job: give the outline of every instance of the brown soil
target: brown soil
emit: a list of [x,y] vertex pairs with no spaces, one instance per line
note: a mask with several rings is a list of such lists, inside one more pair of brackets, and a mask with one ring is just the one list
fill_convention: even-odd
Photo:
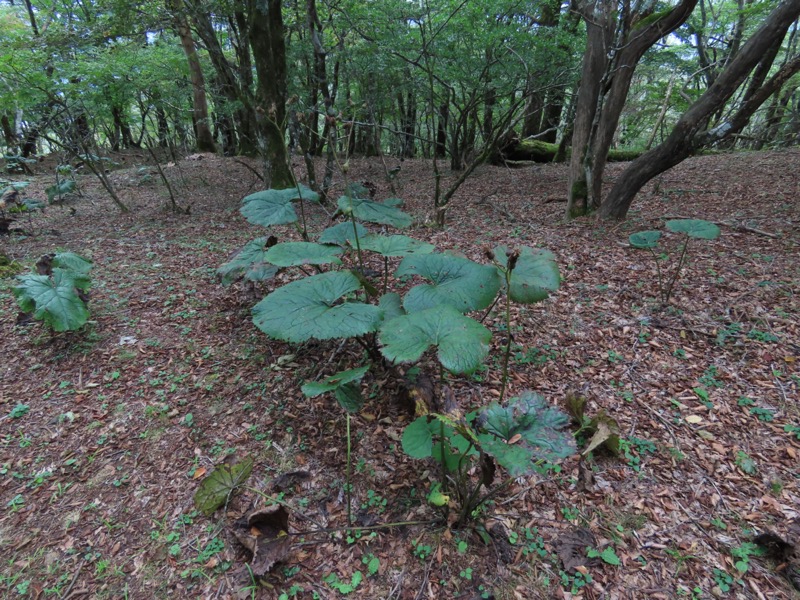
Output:
[[[336,342],[294,346],[269,340],[253,326],[249,310],[260,296],[240,284],[223,289],[214,272],[241,245],[264,232],[246,223],[238,211],[240,198],[259,188],[256,176],[236,160],[199,154],[164,166],[184,215],[164,210],[170,199],[156,171],[135,154],[110,176],[131,213],[119,214],[91,174],[78,177],[80,194],[14,225],[25,232],[0,238],[0,250],[30,268],[43,253],[69,249],[94,260],[90,323],[81,332],[53,335],[38,324],[20,327],[9,278],[0,286],[0,596],[44,598],[218,598],[339,597],[326,576],[349,582],[357,570],[365,577],[349,598],[798,598],[779,563],[753,554],[752,537],[768,530],[798,544],[800,425],[799,238],[800,150],[691,158],[642,192],[626,223],[563,222],[566,167],[548,164],[513,170],[483,165],[456,194],[443,232],[423,225],[433,206],[430,162],[405,160],[395,182],[408,210],[421,223],[408,234],[483,261],[483,248],[499,244],[544,246],[555,252],[565,281],[552,299],[516,312],[510,392],[532,389],[561,404],[568,392],[586,396],[590,416],[601,410],[616,420],[625,443],[621,457],[599,454],[591,461],[592,478],[574,457],[546,477],[521,478],[469,528],[456,530],[430,523],[347,534],[344,494],[345,450],[343,412],[329,396],[305,399],[299,384],[356,365],[360,349]],[[379,372],[364,380],[373,397],[353,420],[354,512],[359,524],[436,520],[441,514],[424,500],[437,473],[434,465],[404,457],[398,446],[407,419],[392,399],[394,384]],[[721,223],[722,236],[716,241],[694,240],[669,308],[658,310],[655,266],[649,253],[628,247],[630,232],[662,228],[666,218],[704,218]],[[259,587],[248,587],[247,554],[230,532],[235,519],[277,497],[290,508],[291,551]],[[216,464],[253,456],[256,465],[245,489],[209,519],[198,514],[192,502],[200,481]],[[494,354],[476,378],[450,378],[460,406],[473,409],[495,399],[500,388],[501,318],[492,313]],[[620,565],[597,559],[566,573],[563,550],[578,534],[613,552]],[[379,199],[391,195],[380,160],[350,160],[349,178],[377,185]],[[42,199],[55,178],[45,162],[39,166],[26,195]],[[275,491],[275,478],[297,469],[311,474]],[[315,231],[327,225],[327,214],[315,208],[309,216]],[[663,245],[677,261],[678,235],[665,233]],[[609,165],[610,182],[621,174],[626,164]],[[282,241],[298,235],[285,226],[275,232]],[[379,558],[378,573],[368,576],[367,562]],[[485,529],[504,535],[482,539]]]

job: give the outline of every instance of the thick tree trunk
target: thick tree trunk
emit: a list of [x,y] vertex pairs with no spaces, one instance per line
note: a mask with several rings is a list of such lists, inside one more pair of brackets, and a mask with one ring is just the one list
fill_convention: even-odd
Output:
[[572,146],[568,183],[568,196],[567,215],[570,219],[589,213],[589,191],[591,183],[591,139],[606,66],[610,39],[609,24],[611,2],[597,4],[596,9],[586,15],[587,31],[587,40],[576,104],[576,115],[573,127]]
[[294,180],[288,160],[288,155],[285,140],[287,87],[286,49],[280,0],[247,0],[249,21],[248,25],[249,37],[257,74],[257,107],[259,132],[263,146],[264,176],[265,187],[270,188],[283,189],[294,185]]
[[657,175],[678,164],[704,146],[717,142],[741,130],[760,106],[773,94],[780,90],[784,83],[800,70],[800,57],[796,57],[781,67],[771,78],[754,90],[748,88],[749,97],[729,120],[707,131],[706,126],[715,112],[729,100],[755,68],[758,74],[769,71],[769,66],[763,63],[774,60],[769,51],[777,39],[783,39],[789,27],[800,15],[800,0],[784,0],[741,48],[737,55],[719,75],[712,86],[690,107],[678,121],[668,138],[660,145],[636,159],[620,177],[600,209],[598,216],[603,219],[624,219],[636,195],[647,182]]
[[215,152],[216,150],[210,126],[208,106],[205,87],[205,82],[199,58],[186,16],[184,15],[180,0],[167,0],[167,7],[172,13],[174,26],[188,63],[192,87],[193,115],[197,146],[198,150],[204,152]]
[[[608,11],[613,3],[594,0],[585,5],[582,13],[587,25],[587,47],[584,57],[584,66],[578,97],[577,114],[573,136],[573,152],[570,165],[567,216],[571,218],[582,215],[600,206],[604,171],[608,155],[636,66],[646,51],[661,38],[673,31],[689,17],[698,0],[683,0],[671,10],[658,15],[653,21],[648,20],[656,6],[650,3],[643,12],[624,11],[616,15]],[[611,40],[616,35],[613,48]]]

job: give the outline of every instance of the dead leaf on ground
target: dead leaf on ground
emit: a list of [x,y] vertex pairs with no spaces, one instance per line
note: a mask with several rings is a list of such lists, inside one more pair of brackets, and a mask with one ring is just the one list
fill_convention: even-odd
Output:
[[250,513],[248,517],[237,520],[233,525],[232,532],[236,538],[252,555],[250,563],[250,569],[255,577],[260,578],[265,576],[275,564],[286,558],[291,546],[291,538],[287,535],[289,514],[286,508],[280,505],[276,505]]
[[597,542],[595,536],[591,531],[585,528],[579,528],[564,533],[556,540],[555,547],[558,556],[562,563],[564,571],[572,574],[579,567],[590,567],[598,563],[597,559],[587,557],[586,551],[587,547],[597,547]]

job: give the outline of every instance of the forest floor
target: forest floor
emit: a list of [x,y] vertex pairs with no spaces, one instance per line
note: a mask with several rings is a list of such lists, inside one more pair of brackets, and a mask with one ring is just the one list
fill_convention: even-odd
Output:
[[[353,513],[362,530],[347,530],[344,487],[346,455],[344,411],[327,395],[306,399],[300,384],[355,365],[361,350],[335,341],[296,346],[270,340],[253,326],[250,310],[260,296],[240,284],[222,288],[214,271],[245,243],[264,233],[239,215],[240,198],[260,188],[255,174],[235,159],[198,154],[163,166],[179,204],[192,206],[189,214],[169,213],[167,189],[144,155],[126,154],[109,176],[132,212],[121,215],[91,174],[78,176],[79,195],[16,222],[18,232],[0,239],[0,250],[29,269],[45,253],[67,249],[92,259],[91,321],[78,333],[52,334],[38,324],[18,326],[12,277],[0,281],[0,596],[42,598],[547,598],[799,598],[785,574],[792,570],[763,555],[752,542],[757,533],[772,532],[791,543],[800,544],[800,150],[697,157],[684,162],[642,191],[625,223],[564,222],[565,165],[539,165],[514,170],[482,165],[455,196],[444,231],[424,225],[432,203],[433,178],[429,161],[406,160],[395,179],[397,195],[420,224],[404,233],[485,262],[483,248],[500,244],[544,246],[556,254],[564,283],[550,299],[514,313],[510,390],[513,396],[529,388],[562,407],[568,393],[585,396],[589,417],[603,411],[617,422],[622,440],[619,457],[597,451],[591,459],[570,458],[549,474],[518,479],[466,528],[448,528],[440,510],[424,501],[437,477],[436,466],[404,456],[398,441],[410,420],[381,371],[369,374],[362,382],[371,399],[353,421]],[[653,256],[628,245],[630,233],[659,228],[670,218],[704,218],[720,223],[722,234],[716,241],[693,240],[669,307],[660,309]],[[257,586],[248,573],[250,555],[231,533],[235,520],[276,500],[289,509],[289,552]],[[456,399],[464,410],[483,407],[499,396],[502,319],[498,310],[488,317],[494,345],[485,369],[470,377],[448,377]],[[253,457],[254,468],[242,491],[209,518],[199,513],[192,499],[202,480],[218,465]],[[380,159],[353,159],[347,176],[376,185],[379,200],[391,195]],[[41,199],[54,180],[54,164],[37,164],[26,195]],[[662,239],[662,269],[675,269],[681,239],[668,231]],[[312,207],[308,215],[313,230],[329,225],[324,211]],[[298,238],[293,228],[275,228],[280,240]],[[620,176],[625,164],[612,164],[608,181]],[[408,521],[419,523],[383,529],[380,524]]]

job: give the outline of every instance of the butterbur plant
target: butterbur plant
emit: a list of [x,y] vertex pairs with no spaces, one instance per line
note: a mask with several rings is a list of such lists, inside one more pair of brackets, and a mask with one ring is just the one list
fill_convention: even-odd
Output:
[[[456,526],[463,525],[487,502],[496,496],[518,477],[546,471],[550,467],[575,452],[574,438],[566,429],[570,418],[560,410],[548,404],[543,397],[530,391],[525,391],[518,397],[510,399],[507,405],[493,403],[483,411],[462,415],[457,409],[419,417],[405,429],[402,439],[403,450],[409,457],[420,459],[434,459],[440,465],[442,482],[434,485],[429,501],[448,510],[451,506],[457,510]],[[498,466],[508,474],[496,484]]]
[[662,231],[652,230],[633,233],[629,238],[630,245],[635,248],[648,250],[651,254],[656,265],[660,297],[662,306],[668,305],[675,285],[686,259],[690,238],[710,240],[716,239],[721,234],[718,226],[708,221],[699,219],[679,219],[666,221],[665,225],[668,230],[683,235],[683,242],[681,246],[678,263],[672,276],[667,280],[661,269],[659,258],[655,251],[662,236]]
[[[497,247],[489,252],[490,264],[482,264],[456,254],[435,252],[435,246],[401,234],[376,233],[367,228],[368,223],[398,229],[411,226],[412,218],[400,209],[401,200],[374,201],[364,186],[352,183],[338,200],[336,216],[344,218],[311,241],[306,226],[306,205],[319,202],[319,196],[304,186],[282,190],[266,190],[244,198],[241,212],[251,223],[269,227],[293,223],[304,240],[278,243],[274,237],[261,237],[248,244],[217,272],[225,284],[241,278],[251,281],[269,280],[285,269],[298,269],[305,275],[272,291],[253,307],[253,323],[271,338],[297,344],[313,340],[354,339],[366,352],[373,366],[393,368],[400,364],[416,363],[435,353],[440,374],[470,374],[480,367],[490,351],[491,331],[468,314],[491,309],[505,297],[506,350],[502,386],[505,393],[510,345],[510,302],[529,304],[543,300],[560,285],[559,271],[552,254],[542,249]],[[360,408],[360,391],[357,383],[369,369],[368,365],[331,376],[322,383],[309,383],[302,389],[307,396],[332,391],[349,416]],[[499,456],[501,448],[488,437],[479,443],[473,440],[473,451]],[[538,405],[526,395],[511,412],[516,415],[524,404],[527,415]],[[513,450],[521,456],[521,445]]]
[[12,290],[20,308],[25,313],[30,313],[34,319],[40,320],[57,332],[76,330],[81,328],[89,318],[89,311],[86,304],[88,300],[87,292],[92,284],[89,275],[92,263],[76,254],[68,252],[43,256],[37,263],[37,272],[17,276],[18,283]]

